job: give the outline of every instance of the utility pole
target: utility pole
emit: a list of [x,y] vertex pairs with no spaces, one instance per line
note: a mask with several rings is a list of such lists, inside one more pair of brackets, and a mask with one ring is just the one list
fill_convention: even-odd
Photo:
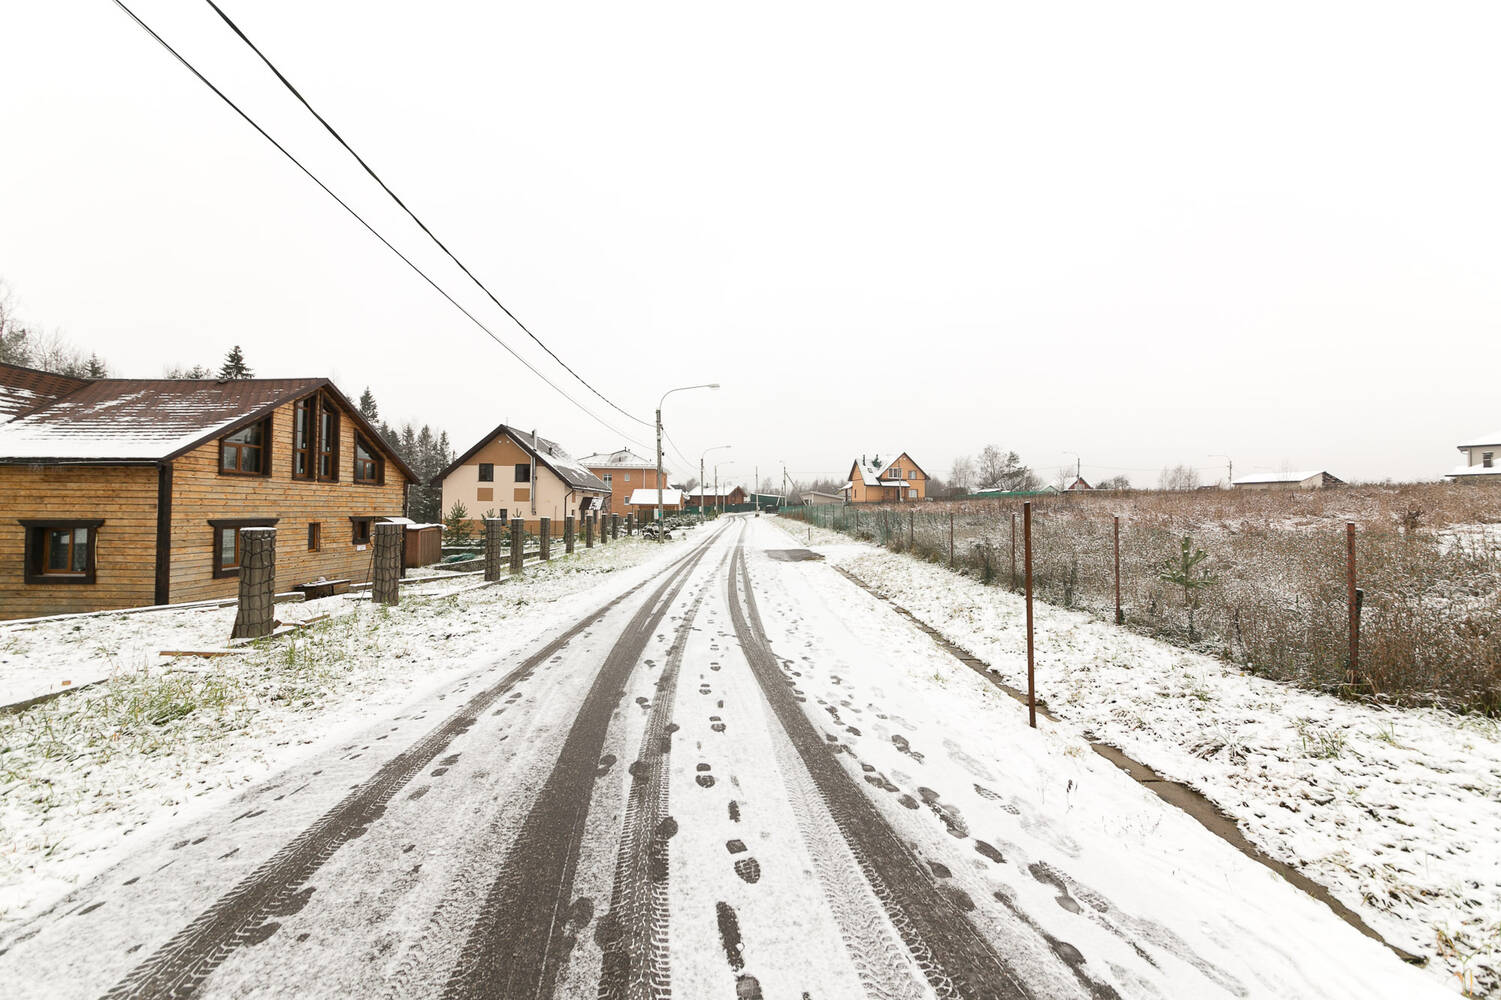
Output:
[[1213,454],[1207,457],[1217,457],[1224,458],[1227,463],[1228,482],[1233,486],[1233,462],[1228,455],[1217,454]]

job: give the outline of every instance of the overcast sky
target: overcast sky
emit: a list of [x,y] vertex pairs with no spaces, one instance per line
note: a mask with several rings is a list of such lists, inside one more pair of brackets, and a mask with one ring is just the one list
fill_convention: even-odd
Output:
[[[724,389],[675,394],[665,408],[668,433],[695,464],[704,447],[732,443],[721,478],[786,467],[801,478],[844,475],[857,454],[904,448],[933,475],[994,441],[1051,477],[1078,452],[1088,479],[1124,473],[1149,486],[1163,464],[1194,464],[1212,481],[1231,454],[1237,472],[1320,467],[1346,479],[1435,478],[1459,462],[1458,441],[1501,426],[1501,64],[1495,3],[1381,4],[635,4],[221,0],[229,14],[515,314],[615,403],[648,421],[663,390],[717,380]],[[166,364],[213,364],[238,342],[259,376],[330,376],[352,396],[370,385],[387,417],[446,427],[460,451],[502,419],[538,429],[579,455],[653,437],[561,373],[406,221],[200,0],[125,1],[499,334],[600,416],[609,430],[540,383],[358,225],[107,0],[12,1],[0,19],[0,269],[24,317],[101,353],[119,375],[158,377]]]

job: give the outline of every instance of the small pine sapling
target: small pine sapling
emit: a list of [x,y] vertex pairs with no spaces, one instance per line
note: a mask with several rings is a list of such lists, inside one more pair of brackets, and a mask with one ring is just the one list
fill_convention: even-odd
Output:
[[1218,582],[1218,578],[1210,573],[1207,568],[1200,569],[1198,565],[1208,558],[1208,553],[1194,547],[1190,537],[1184,536],[1181,542],[1181,550],[1179,556],[1164,559],[1158,566],[1158,578],[1164,582],[1182,587],[1185,595],[1185,605],[1188,610],[1189,642],[1195,641],[1194,612],[1198,605],[1198,591]]
[[468,547],[473,541],[472,529],[467,508],[460,500],[455,500],[444,520],[444,535],[447,544],[457,547]]

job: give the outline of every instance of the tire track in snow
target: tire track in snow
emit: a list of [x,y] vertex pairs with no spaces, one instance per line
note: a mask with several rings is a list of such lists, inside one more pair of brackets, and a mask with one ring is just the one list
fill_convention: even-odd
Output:
[[814,785],[818,795],[858,863],[860,870],[931,987],[940,998],[1029,998],[1033,996],[1007,964],[934,881],[924,866],[908,849],[828,749],[790,691],[789,682],[769,648],[752,593],[743,548],[737,547],[727,586],[732,619],[752,671]]
[[[684,616],[659,678],[637,759],[630,767],[630,788],[620,837],[609,909],[596,927],[595,939],[603,951],[598,1000],[666,1000],[671,996],[668,942],[668,848],[677,826],[668,813],[668,761],[673,729],[671,725],[679,673],[688,639],[710,587],[705,585]],[[718,577],[724,560],[712,575]]]
[[694,565],[714,536],[698,547],[588,615],[468,701],[441,724],[391,760],[138,965],[105,994],[107,1000],[196,996],[206,980],[236,948],[265,941],[280,928],[275,918],[295,914],[309,899],[305,884],[344,844],[363,835],[381,816],[392,797],[474,725],[489,707],[579,634],[664,573],[680,574],[685,563]]
[[724,530],[718,529],[693,550],[628,623],[597,674],[569,732],[557,762],[534,801],[519,832],[479,910],[466,943],[442,993],[445,1000],[468,998],[551,997],[568,944],[569,931],[580,921],[570,919],[572,888],[581,840],[611,714],[647,644],[701,560]]

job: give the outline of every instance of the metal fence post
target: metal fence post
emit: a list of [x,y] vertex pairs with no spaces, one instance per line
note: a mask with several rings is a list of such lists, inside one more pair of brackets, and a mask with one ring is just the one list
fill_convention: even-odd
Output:
[[955,520],[953,511],[949,511],[949,568],[953,570],[955,559],[955,544],[954,540],[955,536],[954,526]]
[[551,517],[541,517],[539,521],[540,558],[542,562],[550,562]]
[[383,522],[373,525],[373,571],[371,595],[375,603],[386,605],[397,605],[399,601],[399,580],[401,576],[403,525]]
[[1017,585],[1016,540],[1016,513],[1012,510],[1010,518],[1011,523],[1010,528],[1010,591],[1015,592]]
[[1346,529],[1347,569],[1347,594],[1349,621],[1349,667],[1348,684],[1353,686],[1359,683],[1359,634],[1361,606],[1363,602],[1363,593],[1356,585],[1356,561],[1355,546],[1356,526],[1355,522],[1348,522]]
[[575,520],[573,515],[566,515],[564,521],[564,538],[565,554],[570,555],[574,553],[575,545]]
[[1029,723],[1032,728],[1036,728],[1036,712],[1034,650],[1034,630],[1032,580],[1032,503],[1028,500],[1024,505],[1025,558],[1025,592],[1026,614],[1028,698]]
[[1115,616],[1116,624],[1120,625],[1124,623],[1120,592],[1120,515],[1114,515],[1114,575],[1115,597]]
[[513,518],[511,522],[511,545],[509,567],[509,572],[513,575],[522,574],[524,539],[524,521],[520,518]]
[[240,528],[241,559],[238,582],[238,609],[232,631],[232,638],[257,638],[272,634],[274,628],[275,554],[276,529],[268,527]]

